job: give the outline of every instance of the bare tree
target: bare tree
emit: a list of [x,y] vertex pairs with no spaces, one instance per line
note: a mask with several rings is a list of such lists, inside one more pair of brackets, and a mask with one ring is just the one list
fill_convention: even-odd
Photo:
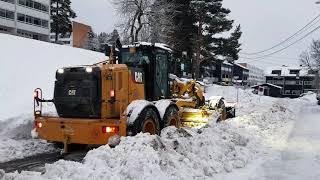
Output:
[[320,70],[320,40],[313,40],[309,50],[304,51],[300,56],[300,61],[303,66],[305,66],[311,71],[315,74],[315,88],[320,89],[320,80],[319,76]]
[[169,22],[169,18],[165,15],[164,10],[168,8],[169,3],[163,3],[163,0],[115,0],[112,2],[116,5],[118,13],[121,15],[120,21],[119,28],[123,30],[123,41],[126,43],[132,43],[140,41],[150,41],[154,37],[154,33],[160,34],[164,29],[160,29],[165,25],[164,24]]

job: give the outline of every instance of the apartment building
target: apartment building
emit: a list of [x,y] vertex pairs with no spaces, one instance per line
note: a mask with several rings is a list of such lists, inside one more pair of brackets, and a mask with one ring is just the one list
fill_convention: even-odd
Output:
[[310,91],[316,91],[315,87],[314,86],[314,82],[315,76],[313,72],[309,71],[305,68],[301,67],[291,67],[283,66],[281,67],[269,69],[268,70],[266,74],[266,83],[272,84],[278,86],[282,88],[281,95],[284,97],[297,97],[301,95],[303,93]]
[[253,65],[246,63],[239,63],[239,65],[241,65],[245,67],[249,70],[248,83],[248,85],[253,86],[259,84],[261,84],[265,82],[265,74],[264,70],[257,67]]
[[235,63],[234,66],[234,73],[233,71],[234,82],[238,85],[244,86],[248,85],[249,71],[250,70],[246,67],[240,64]]
[[5,33],[12,34],[34,39],[45,41],[49,41],[50,33],[50,0],[0,0],[0,33]]

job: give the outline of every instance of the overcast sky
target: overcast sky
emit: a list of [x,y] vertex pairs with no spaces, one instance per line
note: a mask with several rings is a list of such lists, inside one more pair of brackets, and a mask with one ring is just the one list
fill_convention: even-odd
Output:
[[[237,24],[241,24],[243,33],[242,40],[241,38],[243,52],[251,53],[269,48],[290,36],[305,25],[320,13],[320,5],[315,4],[316,0],[224,0],[224,6],[231,10],[230,18],[235,19]],[[92,0],[88,1],[72,0],[72,5],[78,16],[76,20],[91,25],[96,32],[111,32],[115,26],[117,19],[115,10],[110,0]],[[320,38],[320,31],[313,34],[299,43],[284,51],[275,55],[271,58],[264,59],[260,61],[251,62],[261,67],[283,65],[281,64],[291,65],[298,64],[298,57],[301,52],[309,47],[312,39]],[[281,48],[270,50],[271,53]],[[242,59],[238,61],[253,61]],[[253,56],[242,55],[241,56],[251,57]],[[309,31],[313,29],[312,27]]]

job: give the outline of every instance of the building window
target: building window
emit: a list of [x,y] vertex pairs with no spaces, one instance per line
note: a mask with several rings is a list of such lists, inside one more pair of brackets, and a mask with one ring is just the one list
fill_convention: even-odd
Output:
[[48,28],[48,21],[46,20],[42,20],[42,27]]
[[14,12],[3,9],[0,9],[0,17],[1,17],[9,19],[14,20]]
[[293,74],[299,74],[300,72],[300,70],[290,70],[290,72],[288,73]]
[[0,27],[0,33],[2,31],[3,32],[7,32],[8,30],[8,29]]
[[14,0],[0,0],[1,1],[2,1],[14,4]]
[[49,21],[40,19],[41,18],[37,18],[30,16],[19,13],[18,14],[18,21],[21,22],[29,24],[31,24],[45,28],[48,28],[49,26]]
[[10,11],[6,11],[6,18],[10,19],[14,19],[14,12]]
[[41,4],[37,2],[34,2],[34,8],[40,10],[41,10]]
[[48,12],[49,11],[49,7],[47,5],[41,4],[41,3],[30,0],[19,0],[19,4],[31,8],[45,12]]
[[33,18],[33,24],[39,26],[41,26],[41,20],[38,18]]
[[26,21],[24,22],[32,24],[33,22],[32,17],[27,15],[26,16]]
[[25,15],[20,13],[19,12],[17,16],[18,16],[17,20],[18,18],[18,21],[25,22]]
[[281,74],[281,70],[272,70],[272,74],[282,75]]
[[28,7],[33,8],[34,3],[32,3],[34,2],[30,0],[26,0],[25,6],[26,5]]
[[49,11],[48,8],[49,10],[48,6],[44,5],[41,5],[41,10],[45,12],[48,12]]
[[24,5],[25,7],[26,3],[26,0],[19,0],[19,4],[22,5]]

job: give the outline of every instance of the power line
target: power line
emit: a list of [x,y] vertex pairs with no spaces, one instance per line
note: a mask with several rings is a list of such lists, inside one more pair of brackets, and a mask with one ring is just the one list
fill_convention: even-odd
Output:
[[[269,56],[263,59],[273,59],[274,61],[275,58],[279,60],[287,59],[288,60],[301,60],[298,58],[288,57],[274,56]],[[248,60],[254,60],[257,58],[252,57],[240,56],[240,58]]]
[[[272,58],[268,58],[259,60],[259,62],[262,62],[270,64],[280,65],[289,64],[293,65],[297,63],[285,61],[283,61],[285,57],[282,57],[278,59]],[[245,58],[241,57],[241,59],[245,61],[245,60],[251,60],[249,59]],[[297,61],[300,59],[296,59],[288,58],[288,60],[297,60]],[[247,63],[252,62],[250,61]],[[282,63],[280,62],[281,60],[282,62]]]
[[[299,35],[304,32],[304,31],[309,29],[308,27],[315,21],[320,17],[320,14],[319,14],[302,28],[292,35],[286,39],[282,41],[279,43],[278,43],[270,48],[260,51],[252,53],[245,53],[245,52],[241,54],[248,55],[254,55],[263,53],[273,49],[279,46],[280,46],[285,43],[292,39],[296,36]],[[318,20],[315,24],[319,22],[319,20]],[[313,26],[312,24],[311,28]]]
[[281,49],[271,53],[258,57],[253,58],[251,58],[255,60],[251,61],[249,62],[259,61],[261,59],[265,59],[265,58],[278,53],[283,51],[299,42],[307,37],[319,29],[320,29],[320,26],[317,26],[317,27],[302,37],[292,43],[287,46],[286,45],[283,49],[282,47]]

